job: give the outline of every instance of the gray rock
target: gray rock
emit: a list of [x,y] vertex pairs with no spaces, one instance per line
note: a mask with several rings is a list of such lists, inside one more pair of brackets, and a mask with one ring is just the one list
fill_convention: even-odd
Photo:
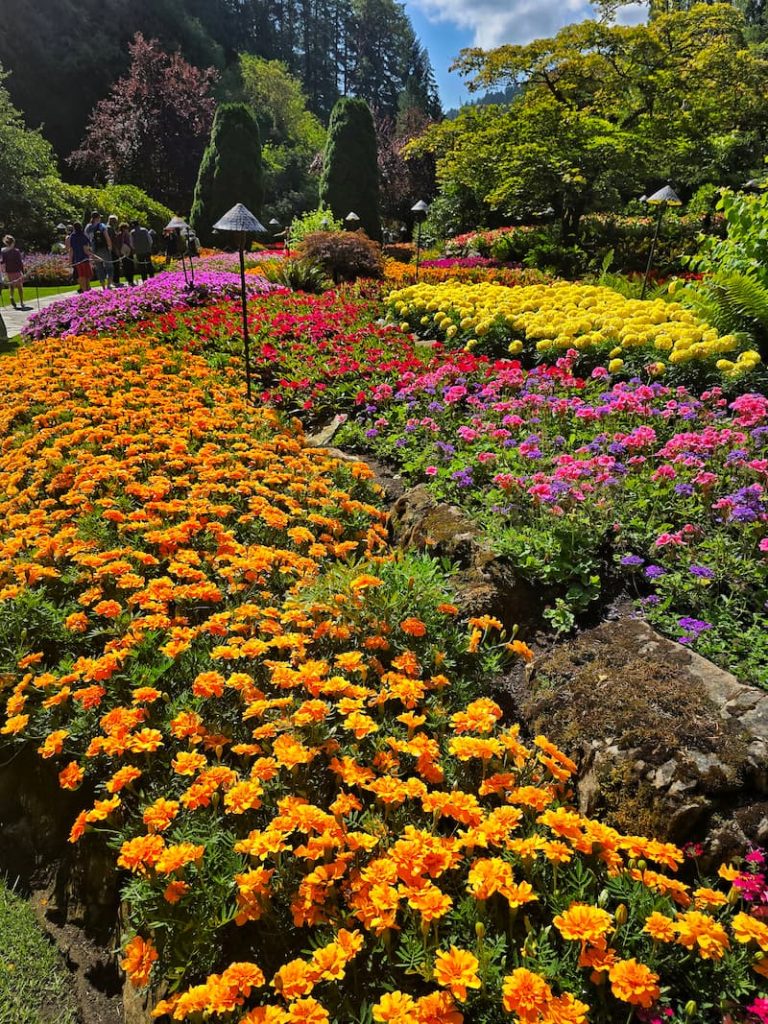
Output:
[[713,864],[721,856],[731,856],[768,838],[768,692],[744,684],[700,656],[661,636],[643,621],[626,615],[559,644],[537,662],[535,671],[528,676],[521,711],[529,730],[542,732],[564,747],[581,765],[577,794],[581,812],[603,816],[622,831],[647,834],[677,842],[702,841]]

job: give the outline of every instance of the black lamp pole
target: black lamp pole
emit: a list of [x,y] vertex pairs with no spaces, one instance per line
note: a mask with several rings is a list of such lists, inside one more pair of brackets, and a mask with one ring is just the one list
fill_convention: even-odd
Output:
[[411,209],[411,211],[417,224],[416,253],[416,280],[418,283],[419,277],[421,238],[422,225],[426,218],[428,211],[428,206],[423,200],[419,200]]
[[241,298],[243,333],[247,400],[251,402],[252,396],[250,362],[250,347],[247,311],[247,299],[245,273],[244,251],[246,242],[246,231],[241,231],[239,237],[239,258],[241,285]]
[[250,359],[250,344],[247,311],[247,298],[244,253],[248,234],[266,234],[267,230],[255,216],[242,204],[238,203],[213,226],[214,231],[227,231],[236,234],[238,238],[239,262],[240,270],[242,319],[247,399],[249,403],[252,398],[252,393]]
[[672,188],[668,185],[659,190],[644,201],[650,206],[658,206],[658,214],[643,283],[641,294],[641,300],[645,298],[646,294],[664,212],[668,206],[681,206],[682,202]]

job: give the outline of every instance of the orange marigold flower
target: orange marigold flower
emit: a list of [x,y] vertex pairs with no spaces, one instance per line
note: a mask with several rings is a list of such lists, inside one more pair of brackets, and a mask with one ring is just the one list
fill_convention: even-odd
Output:
[[619,961],[610,968],[608,974],[614,996],[624,1002],[642,1007],[646,1009],[650,1008],[660,996],[659,976],[644,964],[639,962],[634,958]]
[[286,1020],[287,1024],[327,1024],[330,1018],[327,1010],[314,998],[308,997],[296,1001],[289,1005]]
[[744,944],[755,942],[763,952],[768,952],[768,924],[744,912],[740,912],[734,916],[731,925],[734,935],[738,942]]
[[452,997],[448,992],[436,991],[420,998],[416,1004],[416,1016],[419,1024],[463,1024],[464,1019],[463,1015],[457,1008]]
[[680,915],[677,920],[675,927],[678,934],[677,942],[690,950],[696,950],[702,959],[718,960],[722,958],[725,951],[730,945],[726,931],[715,919],[706,914],[693,910]]
[[434,977],[438,984],[449,989],[454,997],[463,1001],[467,999],[467,988],[476,989],[481,987],[481,982],[477,973],[479,965],[478,959],[470,952],[451,946],[450,951],[437,951],[434,969]]
[[676,936],[675,923],[672,919],[659,912],[653,912],[646,920],[643,931],[651,936],[655,941],[664,942],[673,942]]
[[523,1024],[532,1024],[545,1016],[552,998],[551,988],[541,976],[525,968],[518,968],[505,978],[503,984],[503,1005],[508,1012],[516,1014]]
[[86,631],[88,627],[88,618],[86,614],[82,612],[74,612],[67,616],[65,620],[65,626],[69,631],[77,633],[82,633]]
[[314,984],[310,965],[299,957],[287,963],[277,971],[272,981],[272,985],[287,1002],[307,995],[312,991]]
[[38,752],[43,759],[48,759],[59,754],[63,750],[64,741],[69,735],[68,731],[63,729],[54,731],[48,735],[42,745],[38,748]]
[[[188,864],[197,862],[202,859],[205,849],[203,845],[197,845],[189,843],[182,843],[169,846],[161,851],[154,861],[154,869],[159,874],[170,874],[183,868]],[[149,837],[153,839],[162,837]]]
[[144,810],[142,818],[144,823],[148,828],[150,832],[158,832],[165,831],[170,825],[178,813],[180,805],[178,801],[170,801],[161,797],[151,805]]
[[405,619],[400,623],[400,627],[403,632],[412,637],[419,638],[425,636],[427,632],[426,624],[419,619],[414,617],[410,617]]
[[109,779],[105,785],[106,790],[110,793],[118,793],[124,788],[141,777],[142,771],[134,766],[128,765],[120,769]]
[[386,1024],[419,1024],[416,1012],[416,1004],[412,997],[399,991],[384,994],[380,1001],[372,1006],[372,1013],[374,1020]]
[[122,607],[117,601],[111,600],[103,600],[94,606],[93,611],[96,614],[108,618],[116,618],[122,613]]
[[76,761],[71,761],[63,770],[59,772],[58,778],[60,787],[67,790],[76,790],[79,786],[84,776],[84,770],[80,767]]
[[123,867],[130,871],[145,873],[147,868],[153,866],[157,861],[165,847],[164,839],[158,835],[149,835],[147,836],[139,836],[124,842],[121,847],[117,863],[119,867]]
[[168,884],[163,893],[164,899],[170,904],[175,905],[189,890],[189,884],[182,880],[175,880]]
[[725,905],[727,902],[727,896],[722,892],[709,888],[703,887],[695,890],[693,894],[694,900],[694,904],[697,909],[704,909],[708,907],[716,907]]
[[124,951],[125,955],[120,965],[127,974],[132,985],[136,987],[142,987],[147,986],[153,964],[158,960],[158,954],[151,940],[144,940],[141,936],[137,936],[127,944]]
[[220,697],[223,695],[226,680],[222,674],[214,671],[207,672],[198,674],[193,683],[192,690],[194,696],[203,698]]
[[573,903],[567,911],[555,917],[553,923],[565,940],[596,943],[608,932],[612,924],[612,917],[608,912],[600,908],[585,904]]

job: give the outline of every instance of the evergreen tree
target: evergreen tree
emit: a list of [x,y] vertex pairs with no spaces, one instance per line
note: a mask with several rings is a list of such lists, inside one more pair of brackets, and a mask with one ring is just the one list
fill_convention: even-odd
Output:
[[328,206],[336,217],[344,218],[353,210],[360,219],[360,225],[370,237],[379,240],[381,236],[379,213],[379,183],[376,134],[371,110],[364,99],[343,98],[337,102],[331,114],[320,185],[320,201]]
[[257,216],[261,213],[264,189],[260,132],[256,121],[246,104],[230,103],[219,107],[214,120],[210,142],[204,153],[199,172],[191,215],[191,224],[204,245],[213,243],[212,225],[236,203],[241,202]]

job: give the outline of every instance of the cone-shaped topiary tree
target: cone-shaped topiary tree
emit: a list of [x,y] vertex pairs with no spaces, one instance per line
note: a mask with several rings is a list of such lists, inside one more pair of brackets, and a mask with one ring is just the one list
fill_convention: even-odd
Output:
[[214,240],[212,225],[235,204],[240,202],[256,215],[260,215],[264,194],[264,185],[260,134],[257,122],[250,110],[245,104],[229,103],[218,108],[213,124],[210,141],[203,156],[198,176],[190,219],[193,228],[203,244],[211,245]]
[[355,212],[360,219],[360,225],[372,239],[380,240],[381,232],[379,213],[379,186],[376,135],[371,111],[365,99],[344,98],[339,100],[334,107],[331,115],[320,183],[320,200],[332,210],[335,217],[344,219],[349,212]]

